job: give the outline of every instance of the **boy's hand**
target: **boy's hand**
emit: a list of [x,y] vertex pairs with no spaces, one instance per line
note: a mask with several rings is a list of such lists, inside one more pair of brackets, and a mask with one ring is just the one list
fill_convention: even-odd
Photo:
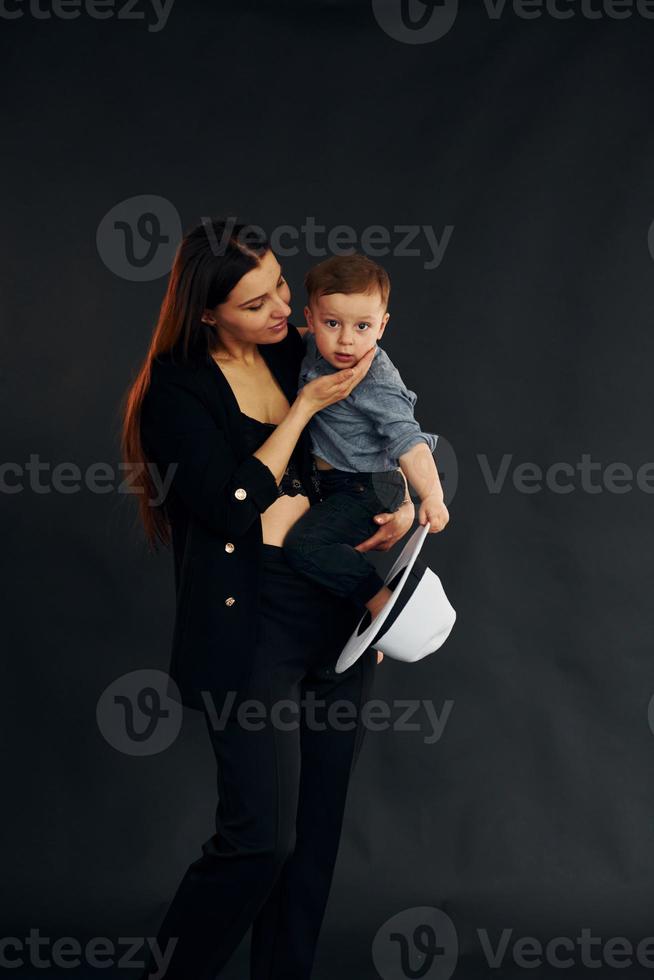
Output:
[[449,521],[449,512],[442,499],[439,494],[431,494],[423,499],[421,502],[418,516],[419,524],[423,526],[428,522],[430,523],[430,528],[428,533],[436,533],[444,529]]

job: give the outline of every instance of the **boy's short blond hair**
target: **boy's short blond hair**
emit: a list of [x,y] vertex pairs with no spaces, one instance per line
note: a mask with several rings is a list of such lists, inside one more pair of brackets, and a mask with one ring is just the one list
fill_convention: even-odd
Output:
[[354,253],[350,255],[333,256],[312,267],[306,275],[304,280],[309,306],[313,299],[321,295],[340,293],[347,295],[357,293],[370,293],[378,289],[385,309],[387,307],[390,290],[390,278],[382,267],[363,254]]

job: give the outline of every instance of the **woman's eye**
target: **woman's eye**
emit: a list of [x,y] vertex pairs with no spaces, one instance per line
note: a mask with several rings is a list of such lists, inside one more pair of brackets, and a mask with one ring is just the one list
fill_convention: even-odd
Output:
[[[259,304],[246,307],[246,309],[250,310],[255,311],[261,310],[264,304],[264,301],[261,301]],[[282,285],[286,284],[285,277],[281,276],[278,282],[277,286],[278,290]]]

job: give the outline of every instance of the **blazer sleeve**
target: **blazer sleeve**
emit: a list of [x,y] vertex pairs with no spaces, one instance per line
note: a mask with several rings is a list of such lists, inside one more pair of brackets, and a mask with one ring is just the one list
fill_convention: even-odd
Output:
[[188,377],[169,374],[155,376],[154,372],[143,400],[140,420],[142,443],[146,456],[158,466],[163,480],[170,480],[168,467],[173,467],[171,485],[191,512],[214,531],[226,537],[243,535],[258,516],[278,497],[278,485],[272,471],[260,460],[252,454],[242,461],[237,459],[224,432],[217,424]]

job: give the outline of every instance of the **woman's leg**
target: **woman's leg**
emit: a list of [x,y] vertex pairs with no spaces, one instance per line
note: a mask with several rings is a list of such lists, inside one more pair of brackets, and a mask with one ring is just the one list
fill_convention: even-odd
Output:
[[[205,714],[217,762],[219,800],[216,815],[216,832],[202,847],[203,855],[188,868],[167,912],[157,937],[160,951],[177,940],[164,980],[212,980],[240,944],[256,914],[268,895],[286,859],[293,852],[300,769],[300,741],[298,732],[280,732],[267,722],[261,730],[253,731],[233,712],[222,730],[215,730],[209,716]],[[270,700],[265,690],[254,688],[251,695],[269,712]]]
[[[315,714],[303,713],[301,732],[302,765],[296,827],[296,843],[273,889],[254,921],[251,939],[251,980],[309,980],[331,885],[340,839],[349,780],[361,747],[365,730],[361,717],[361,707],[368,700],[376,663],[375,651],[370,648],[350,669],[338,675],[331,667],[308,674],[303,687],[304,698],[315,698]],[[339,701],[352,705],[352,720],[343,721],[343,711],[332,725],[327,719],[330,706]],[[339,638],[337,648],[331,650],[331,660],[336,659],[347,636]]]
[[[295,847],[301,756],[300,727],[285,724],[292,703],[299,702],[301,682],[306,671],[305,654],[298,655],[294,642],[298,611],[294,607],[295,600],[302,604],[302,596],[286,586],[299,580],[280,558],[282,549],[264,545],[264,552],[278,560],[264,562],[260,604],[260,630],[248,688],[240,691],[225,723],[220,722],[222,702],[215,705],[214,717],[204,711],[217,764],[218,803],[216,813],[216,833],[202,846],[203,856],[188,867],[156,937],[161,951],[177,939],[164,980],[212,980],[233,954],[272,889],[284,863]],[[283,701],[288,703],[278,720],[273,709]],[[257,709],[245,713],[248,700]]]
[[[364,735],[360,720],[351,731],[313,729],[302,708],[301,698],[311,693],[329,703],[344,696],[357,706],[366,699],[376,660],[371,648],[348,670],[337,676],[332,666],[359,617],[354,608],[295,574],[283,558],[283,548],[264,545],[264,573],[260,603],[260,633],[248,691],[238,693],[242,708],[249,697],[262,711],[245,717],[233,708],[223,728],[215,728],[208,713],[206,718],[218,766],[218,802],[215,834],[202,846],[203,856],[189,867],[168,910],[156,939],[162,951],[176,942],[165,973],[156,975],[167,980],[214,980],[253,922],[252,977],[263,980],[273,977],[308,980],[332,876],[349,776]],[[286,964],[294,964],[290,973],[283,974]]]

